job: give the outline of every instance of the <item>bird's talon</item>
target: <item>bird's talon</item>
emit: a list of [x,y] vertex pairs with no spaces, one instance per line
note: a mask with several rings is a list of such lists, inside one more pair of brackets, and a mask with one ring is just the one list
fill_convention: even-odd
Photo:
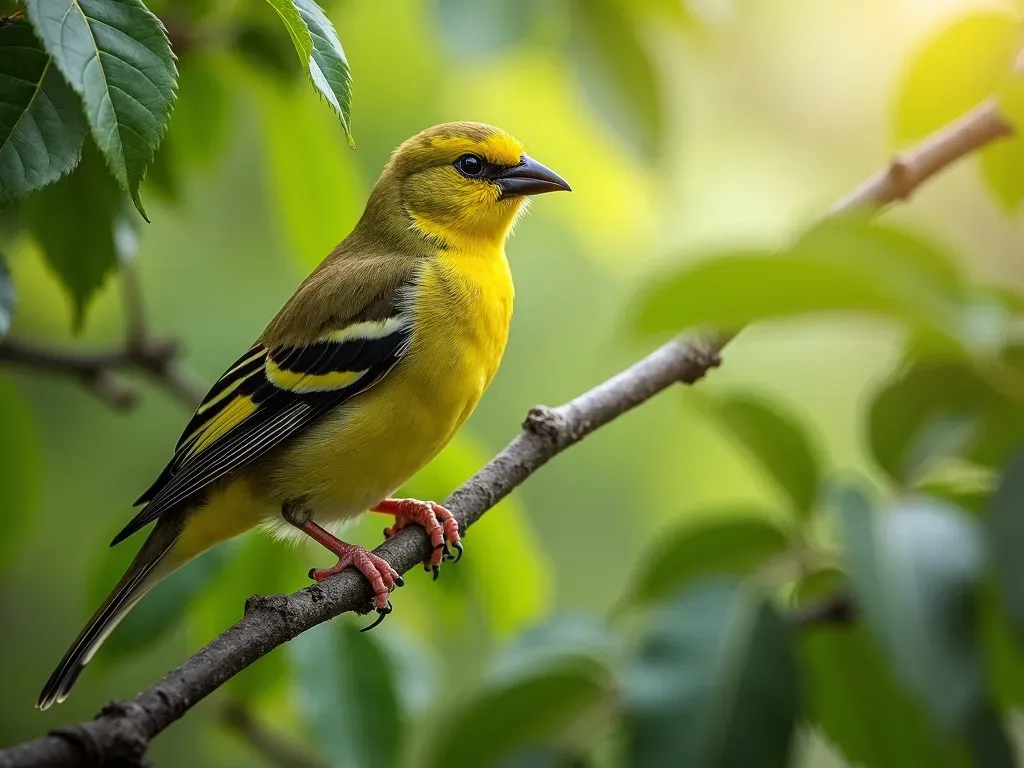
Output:
[[440,571],[440,566],[435,565],[431,568],[433,575],[433,581],[437,581],[439,577]]
[[394,580],[396,586],[400,588],[405,586],[404,578],[400,574]]
[[454,543],[453,547],[458,553],[454,560],[456,563],[460,561],[464,553],[464,546],[460,540]]
[[390,601],[388,601],[385,607],[377,609],[378,615],[374,622],[360,630],[360,632],[366,632],[371,630],[380,625],[387,616],[393,611],[393,607]]

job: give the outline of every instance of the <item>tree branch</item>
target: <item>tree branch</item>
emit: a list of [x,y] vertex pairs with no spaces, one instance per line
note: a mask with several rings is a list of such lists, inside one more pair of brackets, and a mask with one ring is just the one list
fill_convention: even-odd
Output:
[[[319,584],[311,585],[293,594],[249,598],[242,619],[154,685],[127,702],[112,702],[97,718],[0,752],[0,768],[58,768],[113,761],[137,765],[151,740],[227,680],[275,648],[307,630],[342,613],[369,610],[371,593],[365,578],[350,569]],[[673,340],[628,369],[573,400],[555,408],[532,408],[519,434],[479,472],[447,498],[445,506],[453,512],[463,531],[549,460],[605,424],[677,382],[692,384],[719,362],[718,351],[730,338],[722,337],[710,348]],[[863,206],[881,207],[907,197],[916,187],[947,166],[985,144],[1012,133],[1012,128],[989,103],[927,139],[839,203],[831,211],[832,215]],[[429,544],[421,528],[409,527],[387,540],[374,551],[403,573],[428,556]],[[831,598],[820,606],[805,606],[799,625],[843,615]]]
[[849,194],[836,203],[830,211],[830,215],[842,214],[858,208],[873,207],[880,209],[894,202],[907,200],[917,188],[936,174],[989,143],[1012,136],[1015,131],[1013,126],[1000,112],[995,99],[989,99],[956,121],[940,129],[915,147],[892,160],[888,167],[868,179]]
[[7,364],[74,379],[107,405],[117,410],[129,410],[138,403],[138,391],[123,382],[119,374],[134,371],[146,373],[157,383],[189,408],[197,408],[205,392],[201,383],[184,371],[179,362],[179,346],[175,341],[153,338],[146,321],[141,293],[136,276],[128,265],[121,268],[124,292],[125,339],[120,345],[90,352],[45,347],[9,337],[0,339],[0,364]]

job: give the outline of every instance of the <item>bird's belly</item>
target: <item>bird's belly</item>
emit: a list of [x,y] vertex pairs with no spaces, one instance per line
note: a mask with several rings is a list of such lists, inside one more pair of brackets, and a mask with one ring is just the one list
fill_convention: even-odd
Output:
[[443,372],[427,363],[437,357],[415,350],[376,386],[325,416],[315,429],[302,436],[284,450],[272,487],[282,500],[303,498],[318,522],[329,523],[358,515],[393,493],[444,447],[478,402],[490,377],[487,371],[468,356],[448,357],[449,364]]

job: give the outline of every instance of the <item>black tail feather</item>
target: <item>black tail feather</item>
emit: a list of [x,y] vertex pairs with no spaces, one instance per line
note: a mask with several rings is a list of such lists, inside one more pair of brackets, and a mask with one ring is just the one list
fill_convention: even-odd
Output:
[[75,640],[45,685],[37,701],[37,707],[45,710],[53,704],[63,702],[84,667],[107,637],[134,606],[165,573],[155,574],[154,570],[170,550],[177,539],[177,533],[168,526],[158,526],[151,534],[120,581]]

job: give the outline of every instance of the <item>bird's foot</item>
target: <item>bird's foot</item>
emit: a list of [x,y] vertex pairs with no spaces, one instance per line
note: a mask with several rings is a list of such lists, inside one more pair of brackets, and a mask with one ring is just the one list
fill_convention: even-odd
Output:
[[425,569],[432,571],[435,581],[438,577],[442,559],[460,560],[464,550],[460,535],[458,522],[449,510],[437,503],[412,499],[394,499],[388,498],[377,505],[372,511],[395,515],[395,522],[393,526],[384,529],[384,537],[390,537],[410,524],[417,523],[424,528],[430,539],[433,549],[430,559],[424,562]]
[[374,591],[374,606],[381,618],[391,612],[391,605],[388,599],[389,593],[396,587],[404,586],[404,581],[399,573],[380,557],[359,546],[342,541],[331,534],[310,520],[301,529],[338,557],[337,565],[327,568],[309,570],[309,577],[319,582],[349,567],[354,567],[368,579]]

